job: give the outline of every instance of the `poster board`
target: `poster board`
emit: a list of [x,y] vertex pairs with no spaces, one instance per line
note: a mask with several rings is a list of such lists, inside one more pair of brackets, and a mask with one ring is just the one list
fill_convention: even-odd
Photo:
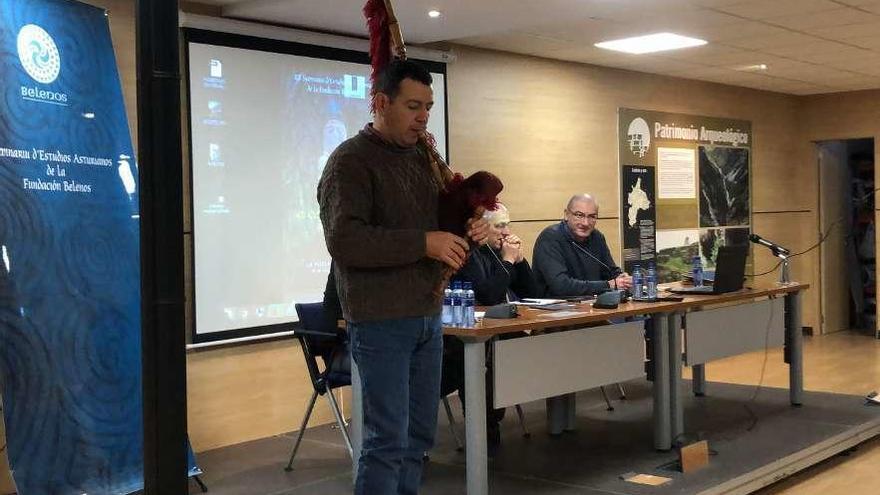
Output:
[[[692,257],[699,253],[706,271],[714,270],[716,253],[720,245],[747,244],[751,225],[751,157],[752,137],[751,122],[742,120],[622,108],[618,111],[619,162],[621,181],[621,257],[625,271],[631,272],[635,264],[656,264],[660,283],[677,280],[690,269]],[[636,180],[635,170],[641,179],[638,185],[643,192],[633,193]]]

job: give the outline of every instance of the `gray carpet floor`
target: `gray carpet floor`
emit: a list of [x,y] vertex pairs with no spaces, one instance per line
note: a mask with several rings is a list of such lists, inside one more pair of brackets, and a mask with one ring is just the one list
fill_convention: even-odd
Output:
[[[806,392],[804,407],[789,407],[787,389],[762,388],[753,401],[755,387],[709,383],[706,397],[685,396],[685,442],[707,438],[711,451],[709,466],[686,476],[676,470],[676,452],[657,452],[652,447],[651,388],[646,380],[626,382],[627,400],[616,400],[616,387],[608,387],[616,410],[608,412],[598,390],[578,393],[577,430],[554,438],[546,433],[544,401],[522,405],[531,438],[524,438],[512,408],[502,423],[502,444],[489,463],[491,493],[510,495],[526,494],[639,495],[696,494],[858,426],[880,421],[880,407],[867,406],[860,397],[824,393]],[[292,472],[283,471],[292,445],[295,432],[204,452],[196,457],[205,474],[201,477],[214,495],[295,495],[304,494],[343,495],[352,493],[350,462],[339,431],[326,425],[307,430]],[[424,470],[422,495],[465,494],[465,454],[457,451],[441,407],[437,443]],[[658,488],[626,482],[620,476],[626,473],[644,473],[670,477],[672,481]],[[461,430],[461,407],[456,399],[450,398]],[[200,493],[193,482],[190,493]],[[315,407],[327,407],[323,400]]]

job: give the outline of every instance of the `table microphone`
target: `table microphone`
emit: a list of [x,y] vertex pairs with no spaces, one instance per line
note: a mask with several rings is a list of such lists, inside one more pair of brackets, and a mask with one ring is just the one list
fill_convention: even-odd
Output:
[[[587,255],[609,271],[610,274],[614,275],[615,271],[596,256],[576,243],[575,241],[571,240],[569,242],[577,249],[583,253]],[[618,291],[622,294],[619,294],[621,300],[625,300],[628,296],[627,291],[617,288],[616,277],[614,283],[616,287],[612,290]]]
[[614,270],[602,261],[596,256],[576,243],[575,241],[571,240],[570,243],[576,248],[591,258],[609,271],[609,273],[613,274]]
[[764,246],[768,248],[772,251],[775,256],[786,256],[790,255],[790,251],[787,249],[773,242],[763,238],[756,234],[750,234],[749,239],[752,242]]

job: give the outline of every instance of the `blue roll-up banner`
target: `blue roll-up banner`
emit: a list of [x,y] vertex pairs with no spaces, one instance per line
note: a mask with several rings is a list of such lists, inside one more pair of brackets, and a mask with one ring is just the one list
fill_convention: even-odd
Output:
[[[105,10],[68,0],[3,0],[0,4],[0,218],[0,384],[9,460],[19,495],[74,494],[126,494],[143,488],[143,439],[138,196],[137,169]],[[197,472],[190,454],[191,474]]]

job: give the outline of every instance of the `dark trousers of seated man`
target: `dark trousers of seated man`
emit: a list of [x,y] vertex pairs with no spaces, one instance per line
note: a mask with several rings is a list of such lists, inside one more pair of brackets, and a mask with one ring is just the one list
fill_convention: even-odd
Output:
[[[463,409],[465,408],[464,351],[464,343],[459,339],[452,336],[444,336],[443,373],[441,383],[441,394],[445,396],[457,390]],[[489,445],[498,445],[500,441],[500,421],[504,418],[506,409],[493,407],[494,397],[494,366],[491,349],[491,340],[486,345],[486,402],[487,438]],[[528,335],[519,331],[518,333],[500,335],[499,339],[504,340]]]

